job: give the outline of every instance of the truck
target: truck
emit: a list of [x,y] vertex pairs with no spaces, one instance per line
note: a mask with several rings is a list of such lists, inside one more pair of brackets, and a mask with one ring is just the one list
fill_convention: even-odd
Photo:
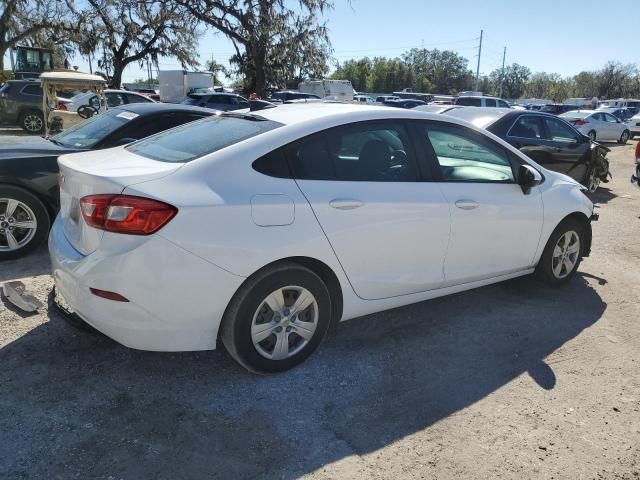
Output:
[[299,83],[299,92],[316,95],[322,99],[328,99],[342,101],[353,101],[354,93],[353,86],[349,80],[307,80]]
[[158,78],[160,91],[160,101],[168,103],[180,103],[186,98],[189,93],[195,93],[199,88],[202,92],[207,89],[213,89],[213,73],[209,72],[190,72],[183,70],[166,70],[159,72]]

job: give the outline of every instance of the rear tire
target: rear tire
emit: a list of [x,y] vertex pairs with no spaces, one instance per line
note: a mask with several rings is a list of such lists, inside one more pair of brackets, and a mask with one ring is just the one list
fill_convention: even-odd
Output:
[[331,301],[329,291],[321,278],[312,271],[293,262],[282,262],[266,268],[256,273],[243,284],[233,297],[223,317],[220,336],[225,348],[234,359],[251,372],[262,374],[276,373],[288,370],[303,362],[318,346],[325,336],[331,322]]
[[596,139],[596,132],[593,130],[592,130],[588,132],[588,135],[592,141],[595,141]]
[[578,221],[572,218],[567,218],[558,225],[549,238],[536,269],[536,273],[540,279],[552,286],[559,286],[565,284],[570,281],[575,274],[582,260],[582,249],[585,244],[583,227]]
[[19,123],[22,129],[29,133],[34,134],[41,133],[44,129],[44,117],[41,111],[37,110],[27,110],[21,114],[19,119]]
[[43,203],[34,195],[27,191],[20,188],[7,185],[0,185],[0,261],[14,259],[24,256],[40,246],[47,237],[50,227],[50,220],[49,215]]
[[630,137],[630,133],[628,130],[624,130],[619,140],[619,143],[625,145],[628,141]]

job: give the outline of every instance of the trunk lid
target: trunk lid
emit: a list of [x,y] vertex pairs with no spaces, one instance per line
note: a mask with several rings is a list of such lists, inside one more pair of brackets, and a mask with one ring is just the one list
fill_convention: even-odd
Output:
[[74,248],[84,255],[89,255],[97,249],[103,236],[104,231],[91,227],[84,221],[80,208],[80,199],[88,195],[97,194],[120,194],[127,186],[160,178],[177,171],[183,164],[151,160],[132,153],[121,146],[111,149],[60,156],[58,162],[60,169],[60,217],[65,235]]

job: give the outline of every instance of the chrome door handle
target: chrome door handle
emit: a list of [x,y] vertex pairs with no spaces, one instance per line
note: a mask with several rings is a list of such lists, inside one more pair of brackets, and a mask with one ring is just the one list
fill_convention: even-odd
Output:
[[363,202],[359,200],[355,199],[334,199],[329,202],[329,205],[333,208],[341,210],[350,210],[358,208],[362,206]]
[[471,210],[476,208],[480,205],[478,203],[472,200],[468,200],[464,199],[466,200],[459,200],[455,202],[456,207],[457,207],[464,210]]

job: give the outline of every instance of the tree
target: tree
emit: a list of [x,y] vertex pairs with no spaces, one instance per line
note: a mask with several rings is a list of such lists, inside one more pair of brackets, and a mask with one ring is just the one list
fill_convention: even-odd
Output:
[[230,61],[237,67],[237,73],[245,77],[245,88],[255,92],[262,97],[266,96],[267,87],[280,87],[302,78],[323,76],[328,70],[327,64],[330,48],[326,25],[318,20],[320,16],[333,7],[332,0],[299,0],[294,3],[300,10],[293,10],[287,0],[256,0],[252,1],[232,0],[175,0],[187,9],[197,19],[219,31],[229,38],[237,51]]
[[514,99],[521,98],[525,91],[525,87],[531,75],[531,72],[529,68],[525,66],[514,63],[513,64],[506,66],[503,73],[502,69],[497,69],[490,73],[489,78],[492,88],[495,93],[499,92],[499,87],[502,77],[503,85],[503,97],[505,98]]
[[56,0],[3,0],[2,5],[3,9],[0,13],[0,71],[4,70],[4,56],[9,49],[21,44],[34,44],[33,39],[44,30],[57,28],[67,13],[65,4]]
[[447,94],[467,88],[470,84],[472,75],[468,68],[468,60],[453,51],[441,51],[437,49],[432,50],[420,49],[413,49],[403,55],[404,61],[413,71],[416,77],[427,81],[430,85],[422,83],[419,87],[419,91],[431,91],[434,93]]
[[[121,84],[123,71],[129,64],[137,62],[142,65],[146,59],[150,59],[156,64],[160,56],[173,56],[185,67],[194,67],[198,64],[195,53],[197,49],[197,24],[190,16],[185,14],[184,9],[172,1],[152,0],[143,1],[127,0],[87,0],[87,6],[80,10],[74,10],[75,14],[86,19],[86,33],[77,43],[86,54],[100,54],[99,47],[103,50],[98,66],[111,74],[111,86],[118,88]],[[86,38],[98,40],[92,42]]]
[[218,76],[221,74],[225,76],[229,76],[228,75],[226,68],[221,64],[212,59],[205,62],[205,70],[213,73],[213,82],[214,86],[222,84],[221,78]]

